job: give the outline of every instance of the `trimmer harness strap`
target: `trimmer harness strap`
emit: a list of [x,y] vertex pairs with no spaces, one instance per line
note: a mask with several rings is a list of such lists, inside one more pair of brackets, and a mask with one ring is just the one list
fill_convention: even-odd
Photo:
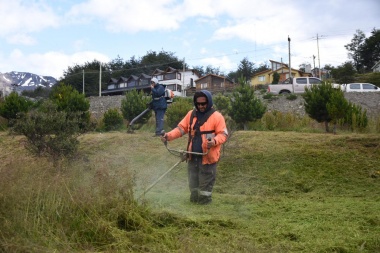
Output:
[[193,123],[193,119],[196,113],[196,109],[193,110],[191,114],[189,126],[188,136],[188,140],[187,151],[189,148],[190,144],[192,140],[195,135],[199,135],[213,133],[216,131],[214,130],[204,131],[200,131],[200,128],[208,119],[216,110],[213,108],[210,109],[210,110],[205,113],[201,119],[198,119],[197,117],[197,122],[195,123],[193,128],[194,132],[194,135],[192,135],[191,127]]

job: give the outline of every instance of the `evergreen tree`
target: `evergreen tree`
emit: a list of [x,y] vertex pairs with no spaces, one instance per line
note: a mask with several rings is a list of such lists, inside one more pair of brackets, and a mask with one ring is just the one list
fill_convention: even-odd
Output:
[[247,83],[245,78],[239,78],[239,87],[237,87],[232,96],[231,107],[229,111],[229,114],[234,121],[238,124],[242,125],[244,130],[247,130],[247,123],[260,119],[264,114],[266,110],[266,106],[259,99],[255,97],[254,90]]
[[242,59],[238,67],[237,72],[238,77],[242,76],[243,78],[244,76],[245,80],[250,81],[255,72],[255,70],[254,63],[249,61],[247,57],[246,57]]
[[166,114],[167,124],[171,129],[175,128],[182,119],[187,112],[191,110],[194,106],[192,98],[188,98],[176,97],[174,102],[168,107]]
[[278,84],[279,80],[280,80],[280,76],[279,73],[275,72],[273,74],[273,79],[272,84]]
[[355,76],[356,72],[354,67],[351,62],[345,62],[345,63],[341,65],[336,68],[331,69],[331,73],[335,81],[339,83],[344,84],[350,83],[355,81]]
[[[344,98],[343,94],[340,90],[334,89],[330,82],[323,82],[319,85],[314,85],[309,88],[305,88],[305,92],[303,95],[305,102],[305,112],[312,118],[321,123],[324,122],[326,132],[329,132],[329,123],[330,121],[339,119],[341,117],[342,109],[346,106],[337,104],[342,102]],[[330,109],[332,114],[329,113],[328,106]]]
[[17,92],[13,92],[6,96],[4,100],[0,102],[0,116],[8,120],[8,125],[12,125],[14,120],[17,118],[20,113],[26,113],[31,108],[35,105],[34,104],[33,102],[21,96],[19,96]]
[[50,96],[50,100],[57,106],[57,110],[66,112],[68,117],[70,117],[73,115],[80,115],[80,120],[78,124],[82,132],[90,131],[93,127],[90,121],[90,111],[89,113],[90,104],[83,94],[81,94],[75,89],[71,86],[63,83],[59,83],[58,85],[54,86]]
[[356,30],[356,33],[353,38],[349,44],[345,45],[345,47],[349,52],[349,57],[353,59],[354,65],[356,70],[360,72],[362,69],[362,60],[361,51],[365,40],[365,36],[364,32],[360,30]]
[[361,48],[360,54],[361,54],[362,63],[363,67],[366,72],[372,72],[371,68],[375,65],[376,62],[380,60],[380,30],[372,29],[374,30],[370,33],[372,34],[370,37],[366,38],[364,43]]
[[331,122],[333,123],[333,132],[335,135],[336,131],[336,126],[339,120],[345,117],[348,107],[348,101],[345,99],[343,91],[339,89],[334,89],[332,93],[331,94],[329,102],[326,105],[328,113],[329,114],[331,118]]
[[[131,121],[146,109],[147,109],[147,106],[151,100],[152,99],[148,97],[142,92],[138,92],[137,90],[133,89],[133,90],[126,93],[125,97],[122,101],[121,110],[124,118],[130,122]],[[151,116],[152,114],[150,110],[149,112],[144,115],[139,119],[139,123],[143,124],[146,123]]]

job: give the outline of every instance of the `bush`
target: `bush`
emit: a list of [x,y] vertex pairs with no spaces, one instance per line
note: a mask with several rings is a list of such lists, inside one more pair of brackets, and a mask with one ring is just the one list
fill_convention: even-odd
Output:
[[119,111],[119,110],[115,108],[112,108],[110,109],[104,113],[103,120],[104,126],[106,131],[117,130],[121,129],[123,125],[123,117]]
[[340,122],[340,125],[345,125],[349,126],[351,131],[359,130],[360,131],[367,127],[368,123],[368,119],[366,111],[367,110],[363,110],[361,106],[355,104],[350,102],[348,102],[348,109],[344,117]]
[[0,116],[1,116],[8,120],[8,125],[10,125],[11,126],[19,113],[24,113],[34,106],[33,102],[20,96],[16,92],[12,92],[11,94],[6,97],[5,97],[4,101],[0,102]]
[[263,99],[267,99],[270,100],[276,97],[275,95],[270,93],[267,93],[263,95]]
[[[146,110],[149,105],[151,98],[146,96],[143,92],[138,92],[138,91],[134,89],[134,90],[127,92],[125,97],[122,101],[121,110],[124,118],[130,122],[131,121],[141,113],[145,110]],[[139,120],[140,124],[145,124],[149,119],[151,117],[152,113],[150,110],[149,112],[142,116]]]
[[63,111],[67,113],[67,115],[71,115],[72,113],[81,115],[78,123],[81,131],[84,132],[91,130],[93,130],[94,127],[90,120],[90,114],[89,110],[90,106],[89,100],[85,98],[84,94],[81,94],[70,85],[65,85],[64,83],[60,83],[60,84],[54,87],[50,95],[50,99],[53,103],[57,105],[57,111]]
[[188,98],[182,98],[178,97],[168,108],[166,112],[167,124],[170,128],[175,128],[182,119],[186,114],[188,111],[192,110],[193,106],[193,100]]
[[57,109],[57,105],[48,100],[47,99],[39,108],[32,110],[26,114],[22,115],[16,122],[12,130],[15,134],[24,134],[27,138],[26,148],[33,153],[39,156],[47,156],[53,158],[55,162],[61,157],[68,157],[72,155],[76,152],[79,142],[77,138],[80,134],[80,125],[78,124],[81,120],[81,115],[77,112],[68,113]]
[[292,101],[297,99],[297,95],[295,94],[290,94],[286,96],[287,101],[288,100],[291,100]]
[[215,106],[215,108],[223,114],[226,114],[228,112],[230,105],[230,99],[226,96],[220,93],[219,93],[213,97],[213,102]]
[[266,110],[266,106],[264,105],[262,101],[255,97],[254,90],[250,86],[246,85],[245,78],[239,80],[239,85],[233,93],[229,114],[234,121],[241,126],[246,130],[249,122],[255,121],[262,118]]

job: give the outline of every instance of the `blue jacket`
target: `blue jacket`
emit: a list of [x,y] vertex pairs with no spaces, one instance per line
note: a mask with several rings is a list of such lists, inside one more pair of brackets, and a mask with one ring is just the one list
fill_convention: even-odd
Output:
[[165,92],[165,88],[162,84],[156,83],[158,84],[155,84],[154,88],[151,89],[152,95],[152,109],[155,110],[165,109],[167,108],[167,104],[166,100],[164,96]]

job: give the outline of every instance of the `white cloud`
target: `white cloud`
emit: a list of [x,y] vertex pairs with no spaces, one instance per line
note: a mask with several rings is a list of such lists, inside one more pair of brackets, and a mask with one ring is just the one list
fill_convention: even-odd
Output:
[[178,29],[180,20],[182,19],[182,15],[177,10],[174,0],[154,0],[156,1],[142,0],[137,1],[131,0],[126,1],[122,0],[107,1],[99,0],[90,0],[80,4],[74,5],[69,12],[67,17],[75,22],[76,21],[88,21],[97,22],[100,24],[104,24],[107,30],[113,32],[127,32],[132,33],[143,31],[168,30],[167,31]]
[[6,0],[0,0],[0,13],[1,21],[0,32],[0,36],[6,37],[15,33],[19,33],[19,31],[23,31],[23,33],[30,33],[40,31],[46,28],[51,27],[57,27],[59,24],[59,18],[56,16],[51,8],[42,2],[38,1],[30,1],[32,2],[18,0],[14,0],[10,1]]
[[[88,51],[79,52],[69,55],[64,54],[59,52],[48,52],[41,54],[37,53],[29,54],[24,54],[21,50],[17,49],[11,52],[5,64],[0,64],[0,69],[6,69],[2,72],[16,71],[23,72],[30,72],[35,74],[42,75],[52,76],[57,79],[63,76],[63,72],[70,66],[74,66],[76,64],[81,65],[87,62],[92,62],[93,60],[97,60],[101,62],[107,63],[111,60],[107,56],[100,53]],[[14,69],[8,69],[10,65]],[[2,58],[0,62],[5,62]]]
[[[219,67],[221,71],[228,72],[232,69],[236,68],[235,64],[231,61],[229,57],[225,56],[221,57],[216,57],[204,58],[200,60],[203,66],[207,66],[210,65],[217,68]],[[225,74],[227,74],[226,72]]]
[[36,44],[36,40],[32,37],[28,35],[24,34],[15,34],[11,35],[6,38],[7,40],[10,44],[21,45],[32,45]]

